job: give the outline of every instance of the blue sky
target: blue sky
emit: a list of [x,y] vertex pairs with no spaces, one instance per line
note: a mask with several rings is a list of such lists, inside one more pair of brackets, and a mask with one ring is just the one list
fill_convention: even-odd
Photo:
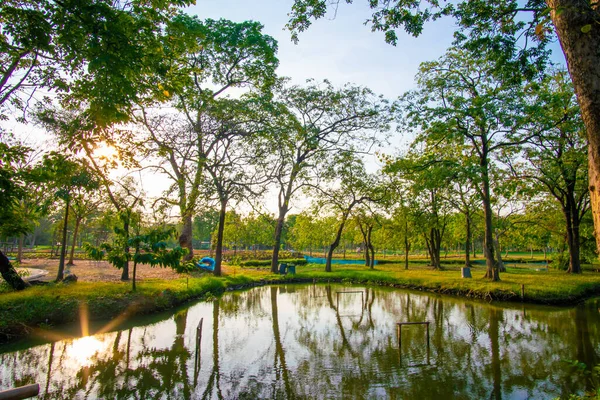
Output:
[[450,19],[430,24],[421,37],[402,36],[397,47],[386,44],[380,32],[371,32],[369,27],[363,25],[364,20],[370,15],[365,0],[356,1],[353,5],[341,4],[335,19],[322,19],[315,22],[308,31],[301,34],[299,44],[293,44],[290,39],[291,35],[285,28],[293,1],[289,0],[197,0],[196,6],[189,8],[188,13],[197,15],[201,18],[226,18],[234,21],[253,20],[261,22],[264,26],[264,32],[278,40],[280,66],[278,71],[280,75],[291,77],[294,83],[303,83],[307,78],[328,79],[338,86],[348,82],[368,87],[377,93],[390,98],[396,98],[404,92],[414,87],[414,76],[421,62],[438,58],[451,43],[454,24]]
[[[386,44],[382,32],[373,32],[362,23],[372,14],[365,0],[355,0],[351,6],[342,1],[335,17],[324,18],[315,22],[307,31],[300,34],[300,42],[296,45],[290,41],[291,34],[284,28],[294,0],[197,0],[197,4],[187,9],[188,13],[197,15],[201,18],[226,18],[234,21],[253,20],[261,22],[264,26],[264,32],[274,37],[279,44],[280,75],[291,77],[294,83],[303,83],[307,78],[328,79],[338,86],[348,82],[368,87],[378,94],[382,94],[390,99],[394,99],[408,90],[415,88],[414,77],[421,62],[439,58],[450,45],[456,28],[454,19],[448,18],[427,24],[421,36],[416,38],[399,31],[399,41],[396,47]],[[560,49],[556,44],[554,61],[565,63]]]

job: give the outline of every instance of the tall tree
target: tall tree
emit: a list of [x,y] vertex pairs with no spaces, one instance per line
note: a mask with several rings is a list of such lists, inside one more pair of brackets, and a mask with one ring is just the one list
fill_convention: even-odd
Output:
[[166,175],[173,182],[163,199],[171,205],[179,207],[182,224],[182,230],[179,239],[180,245],[189,250],[188,257],[193,257],[192,234],[193,217],[204,198],[203,181],[206,160],[219,144],[216,132],[206,131],[208,125],[203,121],[210,118],[220,99],[237,90],[245,92],[266,93],[275,81],[275,69],[279,63],[276,57],[277,44],[273,38],[262,33],[262,24],[249,21],[238,23],[225,20],[202,20],[181,14],[174,18],[167,27],[164,38],[166,47],[165,74],[157,75],[158,85],[164,93],[162,100],[172,99],[171,105],[179,112],[174,115],[153,115],[144,108],[138,119],[146,128],[146,133],[140,140],[147,153],[156,159],[155,170]]
[[205,186],[212,200],[217,202],[219,209],[219,220],[216,239],[214,275],[220,277],[226,212],[230,201],[242,201],[262,194],[271,174],[265,163],[269,149],[261,146],[263,142],[254,140],[265,128],[261,107],[256,108],[251,97],[243,97],[238,100],[220,100],[217,107],[212,110],[210,115],[205,115],[202,122],[202,130],[214,136],[214,145],[210,153],[205,154],[204,170],[206,175]]
[[98,188],[99,184],[89,166],[89,165],[81,160],[74,159],[59,153],[53,152],[44,156],[43,164],[51,181],[51,186],[55,191],[56,197],[64,202],[64,217],[58,270],[56,280],[57,282],[63,280],[64,274],[66,251],[68,245],[67,230],[73,192],[78,188],[93,190]]
[[417,129],[420,134],[419,139],[434,148],[441,145],[445,148],[452,144],[467,158],[474,158],[478,165],[470,170],[469,178],[477,189],[481,199],[485,224],[484,251],[487,267],[486,277],[494,281],[499,280],[499,269],[494,257],[493,220],[491,179],[494,168],[494,157],[503,149],[523,144],[540,130],[547,127],[535,127],[523,112],[526,107],[527,97],[522,83],[497,73],[494,61],[486,51],[477,53],[452,47],[439,61],[422,63],[417,79],[420,88],[403,96],[406,126],[410,129]]
[[[92,117],[85,109],[77,111],[47,107],[39,110],[36,114],[36,118],[40,124],[51,132],[57,137],[59,145],[66,151],[81,153],[86,159],[90,168],[108,196],[108,199],[117,211],[122,222],[124,231],[128,233],[134,209],[141,204],[143,194],[137,190],[132,178],[128,177],[119,182],[113,182],[109,173],[120,165],[127,167],[139,166],[134,158],[135,152],[126,145],[131,142],[131,132],[99,126],[97,120]],[[100,157],[95,153],[101,143],[109,143],[115,150],[117,156],[109,157],[105,156]],[[129,280],[129,273],[128,262],[123,266],[121,280]],[[127,247],[127,240],[123,242]]]
[[406,194],[410,199],[407,204],[415,225],[424,239],[430,259],[431,266],[435,269],[441,269],[441,246],[449,219],[451,209],[451,205],[448,199],[449,188],[448,181],[453,171],[448,168],[444,162],[438,158],[436,153],[414,149],[407,155],[386,166],[387,173],[392,173],[402,177],[410,191]]
[[309,81],[306,87],[294,86],[281,88],[276,99],[284,110],[278,120],[277,134],[271,138],[275,141],[273,161],[276,170],[275,177],[278,196],[278,213],[273,244],[273,252],[271,271],[276,274],[278,270],[278,257],[285,218],[291,207],[291,201],[300,191],[318,180],[317,173],[320,167],[330,162],[332,155],[355,148],[366,149],[361,152],[368,152],[380,139],[377,134],[386,130],[390,116],[387,103],[368,89],[349,85],[336,89],[328,80],[321,83]]
[[[546,46],[557,35],[566,60],[568,69],[577,97],[588,140],[589,173],[591,204],[597,246],[600,250],[600,110],[600,55],[600,7],[597,2],[586,0],[529,0],[523,3],[516,0],[505,0],[490,2],[484,0],[449,2],[440,2],[436,0],[415,1],[401,0],[371,0],[368,5],[375,11],[367,22],[374,30],[383,31],[387,42],[395,45],[398,40],[395,30],[401,27],[414,36],[421,34],[425,22],[446,15],[453,15],[458,21],[459,29],[455,34],[456,41],[465,43],[475,51],[486,48],[495,48],[497,70],[503,70],[519,80],[519,75],[530,76],[543,67],[547,57]],[[310,27],[311,20],[325,16],[329,6],[337,7],[342,0],[295,0],[292,9],[288,26],[293,32],[293,37],[296,41],[298,33]]]
[[[580,252],[580,224],[585,214],[589,209],[588,171],[587,160],[587,142],[583,125],[570,83],[566,80],[565,73],[558,71],[555,75],[547,77],[540,85],[536,85],[537,100],[534,104],[540,108],[533,116],[539,124],[550,125],[552,129],[545,130],[539,135],[532,138],[530,143],[524,150],[523,155],[526,163],[513,163],[513,170],[518,177],[525,178],[535,183],[535,190],[541,190],[550,194],[559,202],[565,219],[569,254],[569,273],[581,273]],[[514,159],[509,153],[508,160]]]
[[99,208],[105,201],[100,192],[99,182],[95,180],[94,184],[78,185],[73,188],[71,194],[71,199],[70,203],[73,220],[73,230],[69,257],[67,265],[74,265],[74,253],[80,233],[80,229],[83,222],[88,221],[93,214],[97,212]]
[[374,202],[382,202],[386,197],[386,191],[374,175],[368,174],[365,169],[363,161],[353,151],[336,153],[331,165],[327,169],[326,175],[330,181],[326,189],[318,186],[314,187],[320,192],[320,198],[317,202],[332,211],[338,220],[335,236],[327,251],[325,271],[332,272],[331,264],[334,252],[339,245],[346,225],[353,209],[359,205]]

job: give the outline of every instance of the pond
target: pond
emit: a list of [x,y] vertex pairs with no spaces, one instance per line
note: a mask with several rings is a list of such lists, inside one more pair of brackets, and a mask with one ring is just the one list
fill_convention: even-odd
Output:
[[[417,292],[347,285],[284,285],[260,287],[244,292],[232,292],[215,301],[198,303],[187,308],[146,321],[132,321],[122,330],[34,345],[21,343],[0,349],[0,390],[35,382],[40,384],[40,399],[129,399],[192,399],[321,398],[473,399],[478,398],[512,399],[565,397],[570,393],[591,389],[591,382],[565,361],[576,360],[596,366],[600,352],[600,301],[595,299],[573,308],[556,308],[516,304],[487,303]],[[426,324],[403,325],[400,340],[397,322],[430,322],[428,339]],[[202,319],[202,336],[197,338],[197,327]],[[67,330],[55,335],[68,335]]]

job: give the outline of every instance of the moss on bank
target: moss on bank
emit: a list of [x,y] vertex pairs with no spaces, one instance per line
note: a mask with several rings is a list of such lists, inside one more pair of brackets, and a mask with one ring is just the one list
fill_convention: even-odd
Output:
[[[243,274],[218,278],[210,276],[182,278],[174,280],[145,280],[139,283],[138,291],[132,293],[130,283],[98,283],[50,284],[43,286],[35,286],[20,292],[7,292],[0,294],[0,342],[8,342],[30,334],[36,330],[78,320],[81,308],[85,308],[90,320],[106,320],[126,318],[130,315],[155,313],[172,308],[192,300],[218,296],[226,291],[273,283],[316,282],[349,282],[421,290],[488,300],[515,301],[559,305],[571,305],[593,296],[600,295],[600,274],[568,275],[561,271],[540,271],[520,269],[511,269],[501,275],[502,281],[493,283],[483,279],[484,268],[473,268],[474,279],[461,279],[459,268],[436,271],[421,267],[405,270],[397,265],[383,265],[372,271],[360,266],[334,266],[334,272],[324,273],[322,265],[309,265],[297,268],[298,274],[285,276],[273,275],[261,270],[242,270]],[[521,291],[524,284],[524,298]]]

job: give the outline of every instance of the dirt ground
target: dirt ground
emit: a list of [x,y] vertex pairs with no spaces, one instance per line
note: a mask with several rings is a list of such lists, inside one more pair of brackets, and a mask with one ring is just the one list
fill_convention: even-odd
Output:
[[[75,260],[75,265],[66,268],[65,273],[69,271],[77,276],[78,281],[91,282],[96,282],[101,281],[108,282],[113,281],[117,282],[120,281],[122,271],[112,266],[105,261]],[[148,265],[137,265],[136,280],[141,281],[154,278],[163,279],[176,279],[180,275],[169,268],[151,267]],[[20,266],[23,268],[33,268],[49,271],[41,280],[46,281],[53,281],[56,277],[58,270],[59,261],[55,259],[24,259]],[[129,274],[131,279],[133,265],[131,262]]]

